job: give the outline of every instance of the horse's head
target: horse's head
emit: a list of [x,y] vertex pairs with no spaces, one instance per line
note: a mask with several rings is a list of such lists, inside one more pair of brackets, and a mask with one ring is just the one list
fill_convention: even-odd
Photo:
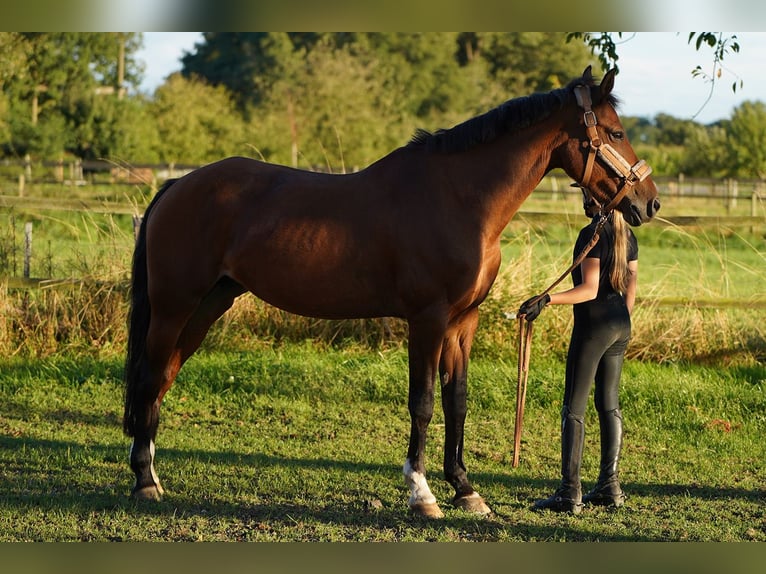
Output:
[[638,159],[628,139],[615,108],[617,99],[611,94],[616,70],[612,69],[606,73],[600,85],[595,85],[589,65],[582,78],[570,84],[577,103],[578,112],[566,120],[566,142],[561,148],[560,165],[601,207],[604,213],[618,209],[630,225],[637,226],[651,219],[660,208],[657,188],[650,176],[651,168],[642,160]]

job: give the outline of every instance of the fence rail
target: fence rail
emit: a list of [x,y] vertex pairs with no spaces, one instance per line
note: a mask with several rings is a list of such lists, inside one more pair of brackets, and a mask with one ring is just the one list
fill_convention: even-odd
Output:
[[[187,173],[201,165],[182,162],[154,163],[140,163],[134,164],[103,160],[69,160],[39,161],[26,159],[0,159],[0,190],[7,195],[10,188],[18,186],[19,195],[23,195],[25,186],[33,184],[50,184],[87,185],[100,180],[117,185],[122,184],[156,186],[158,182]],[[727,199],[749,199],[753,196],[766,197],[766,179],[709,178],[691,177],[680,174],[676,176],[653,176],[663,195],[674,197],[697,197]],[[555,194],[579,193],[570,188],[571,179],[557,169],[546,176],[538,187],[539,191]]]
[[[34,197],[23,197],[0,195],[0,209],[33,209],[39,211],[61,211],[123,215],[139,215],[143,210],[143,206],[124,202],[118,202],[59,198],[55,199]],[[756,227],[766,225],[766,217],[761,215],[740,216],[724,215],[683,215],[679,216],[658,217],[657,224],[684,227]],[[540,211],[529,211],[522,208],[512,221],[522,221],[526,223],[580,223],[579,213]]]
[[199,164],[177,163],[147,164],[131,164],[103,160],[33,161],[28,159],[16,160],[0,160],[0,185],[4,191],[16,187],[18,195],[23,196],[28,186],[57,184],[73,186],[86,186],[98,182],[116,185],[141,185],[156,187],[158,181],[180,176],[197,168]]

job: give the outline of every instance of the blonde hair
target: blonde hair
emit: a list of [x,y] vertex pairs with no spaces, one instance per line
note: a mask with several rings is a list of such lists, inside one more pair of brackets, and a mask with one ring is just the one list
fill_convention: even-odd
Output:
[[621,213],[615,210],[611,213],[614,235],[614,258],[611,266],[609,278],[612,288],[623,295],[627,289],[631,272],[628,266],[628,227]]

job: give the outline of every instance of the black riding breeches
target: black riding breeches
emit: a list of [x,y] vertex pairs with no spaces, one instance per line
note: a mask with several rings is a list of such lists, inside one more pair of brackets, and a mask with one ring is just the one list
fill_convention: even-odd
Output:
[[605,301],[594,301],[576,306],[574,325],[568,350],[564,399],[564,408],[577,417],[584,417],[591,385],[595,381],[595,406],[598,412],[606,412],[620,407],[618,397],[620,380],[625,351],[631,335],[631,324],[630,315],[622,298],[616,294]]

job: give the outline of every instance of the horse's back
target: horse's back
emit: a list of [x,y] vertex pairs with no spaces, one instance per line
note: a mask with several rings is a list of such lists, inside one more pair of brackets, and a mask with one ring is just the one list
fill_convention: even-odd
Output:
[[199,298],[222,276],[227,276],[270,303],[287,310],[306,315],[335,318],[400,314],[390,271],[396,266],[390,259],[393,236],[391,205],[385,198],[386,194],[357,174],[339,175],[316,173],[234,156],[205,166],[174,182],[156,207],[149,222],[148,239],[154,259],[150,270],[157,288],[169,293],[182,283]]

